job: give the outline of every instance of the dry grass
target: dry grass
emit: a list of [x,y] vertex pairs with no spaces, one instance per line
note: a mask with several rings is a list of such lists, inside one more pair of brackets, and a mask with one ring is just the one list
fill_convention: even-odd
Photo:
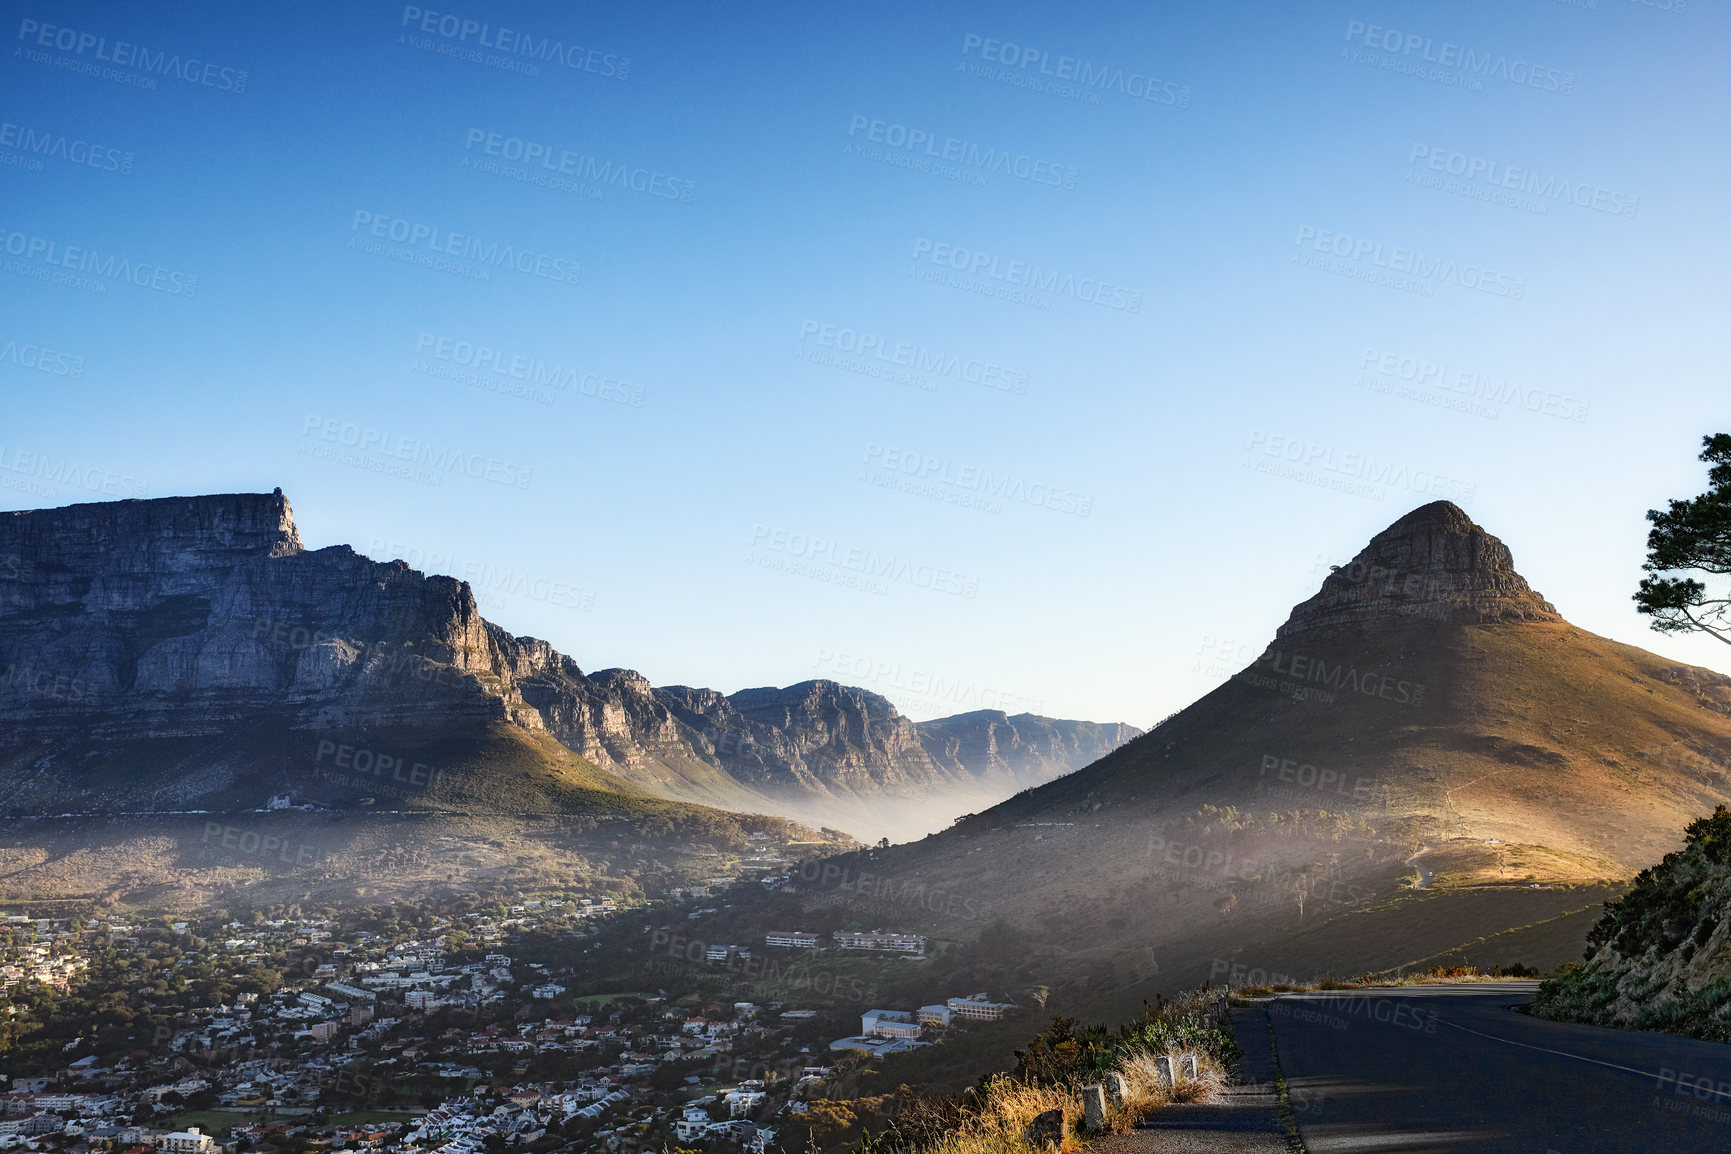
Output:
[[1025,1131],[1036,1116],[1053,1109],[1063,1109],[1065,1120],[1063,1150],[1079,1149],[1071,1131],[1082,1116],[1082,1103],[1079,1095],[1058,1087],[1031,1086],[1007,1077],[991,1079],[983,1088],[978,1113],[958,1129],[947,1132],[937,1141],[923,1150],[920,1154],[1024,1154],[1035,1149],[1024,1138]]
[[[918,1154],[1034,1154],[1039,1150],[1024,1137],[1028,1127],[1038,1115],[1054,1109],[1063,1109],[1065,1121],[1062,1152],[1076,1152],[1085,1146],[1085,1136],[1079,1132],[1085,1109],[1079,1091],[1057,1086],[1035,1086],[1003,1076],[987,1081],[980,1094],[975,1112],[958,1128],[947,1132],[934,1142],[920,1148]],[[1168,1090],[1160,1080],[1154,1053],[1133,1053],[1117,1068],[1125,1082],[1123,1105],[1108,1108],[1106,1133],[1125,1133],[1139,1121],[1175,1103],[1216,1101],[1229,1080],[1226,1072],[1206,1053],[1198,1054],[1198,1077]],[[1176,1071],[1180,1054],[1168,1054]]]
[[1520,980],[1532,977],[1498,972],[1485,972],[1473,966],[1437,966],[1423,972],[1404,974],[1365,974],[1353,979],[1324,978],[1306,983],[1239,987],[1232,990],[1233,998],[1264,998],[1280,993],[1359,989]]
[[[1169,1091],[1161,1082],[1157,1074],[1156,1055],[1144,1053],[1129,1056],[1119,1068],[1126,1082],[1122,1129],[1127,1130],[1143,1118],[1175,1103],[1203,1103],[1218,1100],[1229,1080],[1227,1073],[1206,1053],[1197,1054],[1197,1079],[1182,1081]],[[1167,1053],[1175,1070],[1179,1066],[1179,1053]]]

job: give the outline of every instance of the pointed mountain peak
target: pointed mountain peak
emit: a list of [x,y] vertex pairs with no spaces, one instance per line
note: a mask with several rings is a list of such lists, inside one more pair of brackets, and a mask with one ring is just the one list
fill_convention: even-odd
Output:
[[1276,637],[1322,629],[1365,629],[1398,622],[1418,624],[1477,624],[1563,620],[1552,605],[1543,599],[1514,568],[1510,550],[1453,503],[1446,500],[1420,506],[1377,534],[1351,562],[1332,571],[1316,595],[1296,608]]

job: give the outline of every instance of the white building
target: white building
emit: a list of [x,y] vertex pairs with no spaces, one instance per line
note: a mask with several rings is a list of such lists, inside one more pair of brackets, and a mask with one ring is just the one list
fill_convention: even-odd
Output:
[[1007,1011],[1014,1008],[1013,1004],[991,1002],[986,993],[982,992],[965,998],[948,998],[946,1004],[953,1017],[973,1020],[997,1020],[1002,1018]]
[[762,1090],[742,1088],[726,1092],[724,1097],[729,1109],[730,1117],[741,1118],[763,1103],[767,1094]]
[[923,1027],[912,1013],[905,1011],[874,1009],[862,1015],[861,1035],[891,1038],[918,1039]]
[[339,982],[329,982],[325,988],[345,998],[352,1000],[363,1000],[370,1003],[376,1001],[376,994],[372,991]]
[[675,1133],[681,1141],[690,1141],[702,1134],[712,1122],[707,1110],[707,1099],[688,1104],[684,1109],[682,1115],[674,1124]]
[[819,934],[796,931],[775,931],[765,934],[765,945],[772,947],[808,949],[817,949]]
[[926,948],[926,937],[919,935],[874,930],[867,932],[836,931],[833,936],[837,948],[906,953],[924,955]]
[[214,1141],[210,1136],[200,1133],[199,1127],[193,1126],[184,1131],[164,1133],[157,1141],[157,1148],[168,1154],[208,1154],[214,1148]]

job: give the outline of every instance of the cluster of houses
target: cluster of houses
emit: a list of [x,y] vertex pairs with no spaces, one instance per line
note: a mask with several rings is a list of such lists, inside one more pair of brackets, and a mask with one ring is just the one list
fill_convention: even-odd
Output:
[[[686,1104],[672,1128],[680,1142],[709,1142],[718,1140],[736,1144],[749,1154],[763,1154],[773,1142],[779,1128],[774,1120],[752,1120],[752,1115],[762,1116],[771,1091],[770,1084],[761,1079],[746,1079],[734,1088],[696,1099]],[[803,1098],[814,1095],[833,1072],[833,1066],[807,1066],[800,1069],[787,1088],[787,1099],[777,1112],[777,1116],[802,1114],[807,1106]]]
[[[129,1097],[106,1093],[66,1093],[50,1085],[50,1078],[13,1078],[5,1094],[0,1094],[0,1150],[35,1150],[71,1142],[92,1150],[109,1150],[140,1154],[161,1151],[165,1154],[213,1154],[215,1139],[192,1126],[180,1131],[136,1123],[129,1118]],[[159,1096],[172,1087],[158,1087],[155,1092]]]
[[20,914],[5,918],[8,926],[34,930],[33,940],[11,945],[0,963],[0,990],[10,990],[21,982],[32,981],[40,982],[58,992],[65,993],[76,975],[88,966],[88,961],[80,955],[70,930],[56,928],[57,923],[49,919],[34,919]]

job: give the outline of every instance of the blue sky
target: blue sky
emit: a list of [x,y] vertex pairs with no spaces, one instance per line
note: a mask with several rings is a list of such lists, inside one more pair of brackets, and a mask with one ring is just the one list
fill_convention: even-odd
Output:
[[1653,635],[1631,608],[1650,507],[1700,490],[1699,437],[1731,426],[1726,375],[1727,12],[1719,4],[1520,0],[1439,7],[1412,3],[894,7],[862,11],[510,5],[12,6],[0,79],[0,507],[283,487],[310,547],[338,544],[471,579],[489,618],[548,640],[590,669],[629,665],[658,682],[737,688],[829,676],[880,691],[918,718],[985,706],[1150,725],[1246,663],[1327,571],[1411,507],[1447,495],[1512,547],[1519,569],[1577,625],[1680,658],[1731,670],[1717,642]]

